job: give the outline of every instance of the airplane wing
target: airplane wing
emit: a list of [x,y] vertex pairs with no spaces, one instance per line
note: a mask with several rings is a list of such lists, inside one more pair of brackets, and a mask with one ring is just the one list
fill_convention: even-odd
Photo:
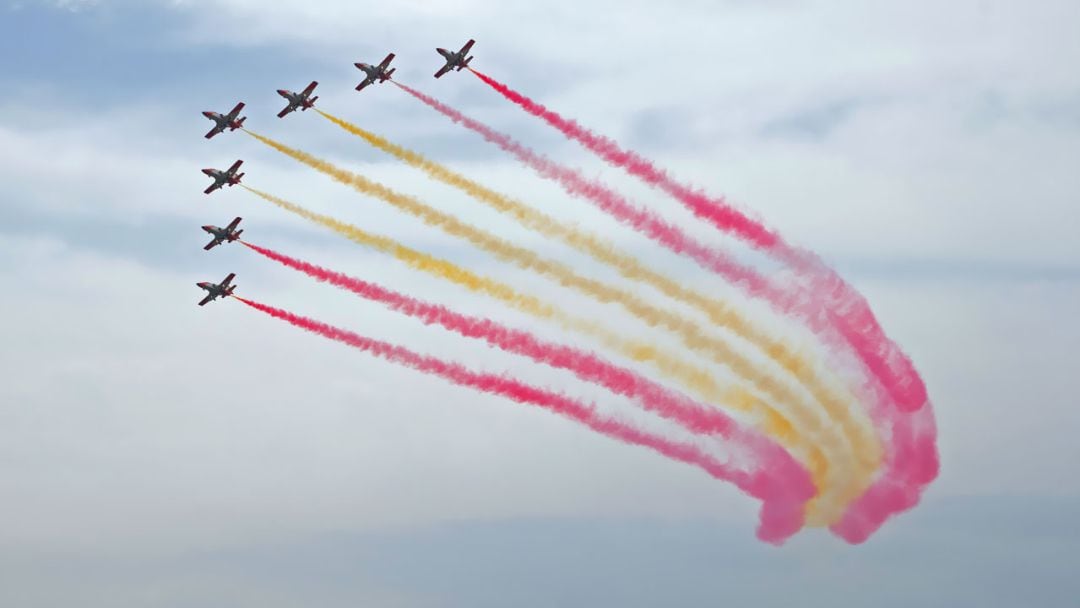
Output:
[[318,83],[317,81],[312,81],[301,93],[305,98],[313,92],[316,87]]
[[213,295],[207,295],[205,298],[198,303],[199,306],[203,306],[209,302],[213,300]]
[[225,230],[231,232],[236,229],[236,228],[242,219],[241,217],[237,217],[228,224]]
[[379,64],[379,67],[384,69],[388,66],[395,56],[395,53],[389,53],[385,59]]
[[243,161],[238,159],[226,172],[230,175],[234,175],[241,165]]
[[449,60],[446,65],[439,69],[434,75],[435,78],[439,78],[446,73],[451,70],[451,66]]
[[471,39],[461,48],[460,53],[463,60],[475,42],[475,40]]
[[212,137],[221,132],[222,132],[223,129],[217,126],[214,126],[207,134],[206,132],[205,138],[208,139],[212,138]]
[[374,79],[370,77],[368,77],[356,87],[357,92],[358,91],[362,90],[372,83]]
[[289,105],[276,115],[280,118],[282,118],[288,114],[296,109],[294,103],[293,105],[290,101]]
[[204,250],[209,250],[216,246],[220,244],[221,242],[216,236],[213,240],[204,247]]
[[215,190],[221,187],[221,183],[215,182],[205,190],[204,189],[204,194],[209,194],[213,192]]
[[240,102],[229,112],[228,117],[230,121],[235,120],[238,116],[240,112],[243,108],[245,104],[242,102]]
[[235,273],[229,273],[225,278],[220,284],[220,286],[223,290],[227,290],[231,281],[232,281],[235,276]]

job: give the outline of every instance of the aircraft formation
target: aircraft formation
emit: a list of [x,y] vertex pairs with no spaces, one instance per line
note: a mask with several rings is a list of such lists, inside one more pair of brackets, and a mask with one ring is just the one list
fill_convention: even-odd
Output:
[[[317,172],[469,243],[508,264],[543,277],[596,302],[620,307],[647,326],[667,333],[682,345],[674,350],[593,316],[581,316],[555,301],[391,239],[243,184],[251,194],[361,245],[380,251],[413,268],[494,300],[564,331],[587,337],[599,351],[580,349],[498,323],[497,318],[472,316],[247,242],[237,216],[225,226],[202,225],[211,238],[204,250],[234,242],[271,260],[402,313],[545,365],[561,368],[627,399],[698,437],[719,438],[735,457],[726,462],[667,432],[599,413],[584,401],[504,375],[488,374],[235,295],[234,272],[219,282],[197,282],[205,294],[199,306],[227,297],[302,329],[455,384],[547,409],[614,439],[690,464],[762,501],[758,538],[778,545],[804,527],[827,527],[847,542],[862,543],[888,519],[916,505],[923,490],[938,474],[935,422],[926,387],[908,355],[886,335],[865,298],[814,253],[789,242],[761,220],[691,184],[680,181],[642,155],[596,133],[471,66],[473,39],[456,51],[436,48],[443,61],[433,78],[464,69],[531,116],[690,211],[696,219],[783,266],[786,273],[767,273],[696,237],[647,206],[637,205],[611,185],[553,157],[540,154],[495,128],[393,78],[395,53],[389,53],[378,63],[354,62],[363,77],[356,91],[386,82],[495,146],[575,198],[586,201],[627,228],[688,261],[764,307],[753,315],[742,309],[741,301],[683,284],[606,238],[490,187],[443,164],[316,107],[314,112],[357,138],[552,241],[558,241],[619,273],[627,282],[650,287],[650,294],[582,274],[571,264],[562,263],[358,173],[245,128],[242,101],[226,113],[202,112],[214,125],[205,138],[236,129]],[[278,118],[315,108],[317,80],[300,91],[276,90],[286,103]],[[241,159],[225,169],[202,169],[212,181],[204,194],[242,183]],[[653,371],[663,382],[606,359],[603,350]],[[814,349],[782,330],[789,323],[817,339]],[[718,381],[705,363],[726,368],[733,379]],[[681,308],[697,309],[690,317]]]
[[[242,101],[226,114],[210,111],[201,112],[205,117],[215,123],[214,127],[203,136],[209,140],[219,133],[241,129],[247,117],[240,115],[245,105]],[[280,88],[276,92],[287,101],[287,105],[277,115],[280,119],[297,110],[304,111],[314,106],[318,96],[311,96],[319,82],[313,81],[299,93]],[[386,82],[397,69],[388,67],[395,57],[395,53],[389,53],[378,65],[356,61],[355,66],[365,74],[365,79],[355,87],[359,92],[371,84]],[[456,53],[440,47],[435,49],[445,59],[445,64],[433,75],[436,79],[450,71],[460,71],[468,66],[472,59],[469,53],[475,41],[471,38]],[[225,171],[207,167],[201,171],[214,180],[203,194],[210,194],[226,185],[230,187],[240,183],[244,173],[238,173],[243,160],[237,160]],[[224,228],[206,224],[201,228],[215,237],[203,250],[209,250],[222,243],[230,243],[238,240],[243,230],[236,230],[241,218],[237,217]],[[200,282],[196,285],[209,293],[198,305],[202,306],[221,297],[231,296],[236,287],[230,284],[235,275],[231,273],[220,283]]]

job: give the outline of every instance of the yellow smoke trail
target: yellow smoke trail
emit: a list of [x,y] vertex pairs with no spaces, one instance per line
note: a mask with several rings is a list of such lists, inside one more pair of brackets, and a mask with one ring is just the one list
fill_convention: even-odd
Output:
[[799,381],[823,407],[831,419],[839,423],[842,434],[851,443],[857,459],[857,471],[840,498],[845,504],[865,489],[881,461],[881,447],[865,415],[856,417],[860,409],[853,406],[855,400],[850,394],[840,397],[815,374],[810,364],[786,345],[772,338],[758,329],[729,305],[706,296],[646,267],[634,257],[617,251],[611,244],[596,236],[559,221],[520,202],[469,179],[421,155],[324,111],[316,110],[319,114],[346,131],[362,139],[374,147],[426,172],[429,176],[453,186],[502,213],[509,215],[523,225],[551,238],[557,239],[616,269],[626,278],[650,285],[669,297],[703,311],[713,323],[727,328],[744,339],[760,347],[765,353]]
[[687,362],[648,343],[623,338],[620,332],[607,329],[596,323],[571,315],[554,305],[518,291],[510,286],[490,278],[475,274],[453,263],[410,248],[387,237],[373,234],[345,222],[317,213],[275,196],[241,184],[247,190],[287,211],[328,228],[357,243],[388,254],[416,269],[462,286],[472,291],[490,296],[524,313],[559,324],[563,328],[590,336],[614,351],[630,359],[650,365],[666,377],[677,381],[708,402],[725,405],[735,409],[760,415],[766,432],[791,450],[802,461],[806,463],[816,483],[823,483],[827,472],[827,462],[819,447],[800,441],[791,423],[779,413],[768,408],[749,392],[738,388],[721,388],[708,370]]
[[[652,326],[662,326],[679,336],[687,347],[708,354],[715,362],[727,366],[767,395],[773,403],[788,404],[792,421],[785,420],[785,426],[794,426],[795,444],[814,441],[824,446],[829,464],[819,487],[823,490],[814,504],[813,524],[827,524],[840,517],[843,508],[856,494],[846,490],[859,475],[851,470],[854,464],[844,451],[852,449],[848,443],[831,438],[833,429],[821,421],[815,408],[785,384],[758,369],[753,362],[721,340],[709,336],[698,326],[677,315],[649,304],[630,292],[581,276],[563,264],[542,259],[533,252],[516,246],[490,234],[468,225],[417,200],[308,154],[257,134],[248,132],[260,141],[362,193],[377,197],[451,234],[465,239],[502,259],[553,278],[565,286],[576,289],[602,302],[617,303]],[[773,407],[762,404],[766,411],[754,413],[767,419],[782,417]]]
[[[677,315],[650,305],[632,293],[581,276],[563,264],[544,260],[531,251],[518,247],[375,182],[263,136],[248,132],[260,141],[362,193],[377,197],[451,234],[465,239],[502,259],[553,278],[565,286],[576,289],[600,301],[618,303],[652,326],[662,326],[679,336],[688,348],[708,354],[714,361],[727,366],[767,395],[772,403],[787,404],[795,431],[794,445],[812,442],[823,446],[828,464],[820,479],[819,494],[809,518],[810,524],[829,525],[841,516],[843,507],[867,487],[878,465],[880,448],[874,435],[858,432],[862,427],[841,426],[842,437],[836,437],[834,428],[821,419],[815,407],[781,381],[777,381],[723,341],[710,337],[699,326]],[[811,393],[826,402],[826,412],[837,417],[848,408],[831,395],[813,375],[809,363],[795,356],[782,344],[759,337],[758,343],[770,357],[778,358],[794,376],[813,380]],[[671,283],[627,256],[622,256],[595,240],[607,253],[606,257],[635,278],[652,278],[661,285]],[[749,323],[725,307],[727,326],[739,328],[743,337],[755,335]],[[761,413],[766,419],[782,417],[774,408]],[[854,460],[849,455],[853,450],[857,454]]]

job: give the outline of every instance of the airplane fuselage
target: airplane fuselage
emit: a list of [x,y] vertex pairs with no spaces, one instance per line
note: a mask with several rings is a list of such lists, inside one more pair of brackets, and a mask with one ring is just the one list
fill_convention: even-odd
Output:
[[228,121],[227,117],[216,112],[208,111],[204,111],[203,115],[209,119],[215,122],[218,127],[223,129],[228,126]]
[[219,298],[232,295],[233,291],[236,287],[223,287],[222,285],[209,282],[200,282],[195,284],[202,289],[208,292],[209,302]]
[[209,282],[200,282],[195,285],[208,292],[212,299],[224,296],[226,291],[220,285]]
[[216,187],[221,187],[230,181],[230,177],[226,172],[214,169],[203,169],[202,171],[207,175],[214,179],[213,185]]
[[240,176],[232,173],[211,168],[202,169],[202,172],[214,180],[214,186],[221,187],[219,186],[229,185],[231,186],[240,183]]
[[309,96],[302,93],[298,93],[282,89],[276,91],[288,101],[289,107],[294,109],[298,108],[305,110],[313,106],[315,102],[309,98]]
[[435,49],[444,59],[446,63],[440,70],[436,72],[435,77],[438,78],[450,71],[466,69],[473,58],[469,54],[475,41],[470,39],[459,51],[451,51],[447,49],[438,47]]
[[205,225],[201,227],[204,231],[212,235],[217,239],[224,239],[228,237],[231,233],[225,229],[212,225]]
[[388,78],[387,71],[379,67],[364,63],[358,64],[358,66],[367,76],[370,79],[384,81]]
[[459,52],[452,52],[442,48],[435,49],[444,57],[451,66],[459,66],[464,58],[463,54]]
[[202,114],[215,123],[215,127],[214,132],[222,132],[227,129],[234,130],[241,128],[243,123],[247,117],[239,117],[239,112],[243,105],[241,102],[233,111],[228,114],[223,114],[211,111],[203,111]]

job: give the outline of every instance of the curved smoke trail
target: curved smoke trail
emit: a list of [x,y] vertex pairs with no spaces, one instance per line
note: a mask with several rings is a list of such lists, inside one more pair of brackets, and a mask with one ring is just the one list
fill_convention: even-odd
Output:
[[707,402],[741,411],[759,413],[758,421],[770,436],[776,438],[808,466],[815,477],[823,470],[827,462],[819,446],[797,440],[794,426],[780,414],[771,411],[754,396],[745,391],[733,388],[722,388],[710,372],[646,342],[626,339],[621,332],[605,328],[601,324],[573,316],[556,306],[529,295],[521,293],[506,284],[473,273],[445,260],[411,249],[391,239],[369,233],[349,224],[311,211],[280,198],[241,184],[245,189],[285,210],[328,228],[357,243],[391,255],[413,268],[459,285],[474,292],[488,295],[515,309],[538,318],[556,323],[565,329],[591,337],[620,355],[651,366],[664,376],[677,381]]
[[[631,292],[580,275],[564,264],[543,259],[533,252],[472,226],[419,201],[355,173],[341,169],[324,160],[261,135],[248,132],[260,141],[358,191],[377,198],[453,235],[464,239],[501,259],[546,276],[601,302],[618,304],[651,326],[663,327],[679,337],[687,348],[709,355],[715,363],[726,366],[767,395],[773,409],[782,404],[787,406],[796,432],[824,446],[832,475],[826,473],[823,486],[828,489],[815,504],[815,525],[827,525],[839,520],[844,506],[865,490],[880,461],[880,449],[873,434],[855,426],[850,417],[839,418],[842,439],[831,437],[833,430],[812,404],[724,341],[710,336],[704,328],[678,315],[651,305]],[[813,366],[784,344],[764,336],[739,315],[729,309],[722,319],[726,327],[744,339],[751,340],[766,354],[807,385],[811,393],[830,414],[851,411],[850,403],[843,402],[825,385],[812,376]]]
[[366,299],[384,304],[390,309],[420,320],[426,324],[436,324],[463,336],[482,340],[504,351],[522,355],[544,364],[570,371],[581,379],[604,387],[616,394],[632,399],[645,409],[677,423],[692,433],[722,436],[733,445],[745,450],[758,468],[771,472],[777,479],[777,487],[787,488],[785,496],[769,498],[772,500],[787,500],[789,496],[802,496],[805,502],[814,496],[815,489],[806,470],[777,444],[756,433],[748,431],[720,411],[664,387],[629,369],[615,365],[590,352],[578,348],[546,342],[525,331],[513,329],[490,320],[472,317],[452,311],[446,307],[421,301],[383,287],[288,256],[241,240],[242,244],[263,256],[318,280],[349,291]]
[[[622,196],[596,181],[587,179],[577,170],[564,166],[538,154],[505,135],[418,91],[395,81],[397,86],[422,102],[509,152],[544,177],[555,180],[570,194],[587,199],[620,221],[658,241],[676,253],[687,255],[705,267],[744,286],[754,295],[767,297],[774,307],[786,313],[797,312],[800,300],[791,301],[780,292],[762,282],[758,275],[730,261],[724,253],[699,243],[674,226],[648,211],[633,206]],[[784,351],[771,351],[781,356],[781,365],[804,385],[837,423],[857,456],[855,464],[859,472],[852,481],[851,492],[856,494],[864,489],[881,461],[881,447],[878,437],[869,430],[861,410],[850,406],[850,401],[836,397],[831,387],[815,377],[812,367],[796,364]],[[826,338],[828,333],[818,326],[815,333]],[[825,523],[840,517],[838,512],[834,517],[824,519],[814,523]],[[811,330],[816,328],[810,316]],[[752,341],[756,336],[743,336]]]
[[[634,257],[617,251],[614,246],[596,236],[544,214],[527,205],[475,182],[424,156],[322,110],[316,110],[319,114],[352,135],[445,183],[461,190],[475,199],[499,211],[510,215],[520,223],[548,237],[557,239],[616,269],[626,278],[648,284],[670,297],[704,312],[714,324],[726,327],[771,355],[788,371],[810,369],[793,352],[758,329],[727,304],[708,297],[648,268]],[[845,505],[865,490],[880,461],[880,450],[875,441],[857,447],[861,457],[861,469],[837,497],[838,504]],[[853,398],[849,397],[842,403],[836,398],[829,411],[854,410]],[[829,521],[831,516],[825,514],[817,523]],[[848,436],[853,432],[851,428],[843,428]],[[831,519],[835,520],[841,515],[837,511]],[[817,429],[808,429],[812,434]]]
[[[872,412],[879,428],[889,429],[895,440],[906,437],[907,445],[897,445],[893,450],[906,452],[921,473],[908,480],[917,489],[907,488],[904,496],[893,501],[876,500],[877,508],[855,507],[852,517],[868,523],[863,528],[877,529],[890,514],[907,509],[917,503],[920,490],[937,476],[938,465],[932,409],[925,385],[909,357],[885,333],[865,298],[814,253],[788,244],[779,234],[741,212],[721,198],[713,197],[677,181],[644,157],[623,148],[614,141],[591,131],[488,76],[470,68],[475,75],[506,98],[582,145],[609,163],[674,197],[698,217],[783,262],[798,272],[810,275],[811,279],[806,289],[810,296],[808,306],[799,306],[800,294],[791,294],[787,306],[804,309],[802,315],[809,320],[820,319],[823,314],[833,329],[856,355],[887,397],[876,401]],[[886,473],[878,483],[882,488],[897,486],[900,474],[895,458],[888,458]],[[837,531],[847,539],[860,542],[867,537],[862,533],[850,535]],[[873,494],[898,495],[879,488]],[[915,420],[903,420],[904,416],[916,413]]]

